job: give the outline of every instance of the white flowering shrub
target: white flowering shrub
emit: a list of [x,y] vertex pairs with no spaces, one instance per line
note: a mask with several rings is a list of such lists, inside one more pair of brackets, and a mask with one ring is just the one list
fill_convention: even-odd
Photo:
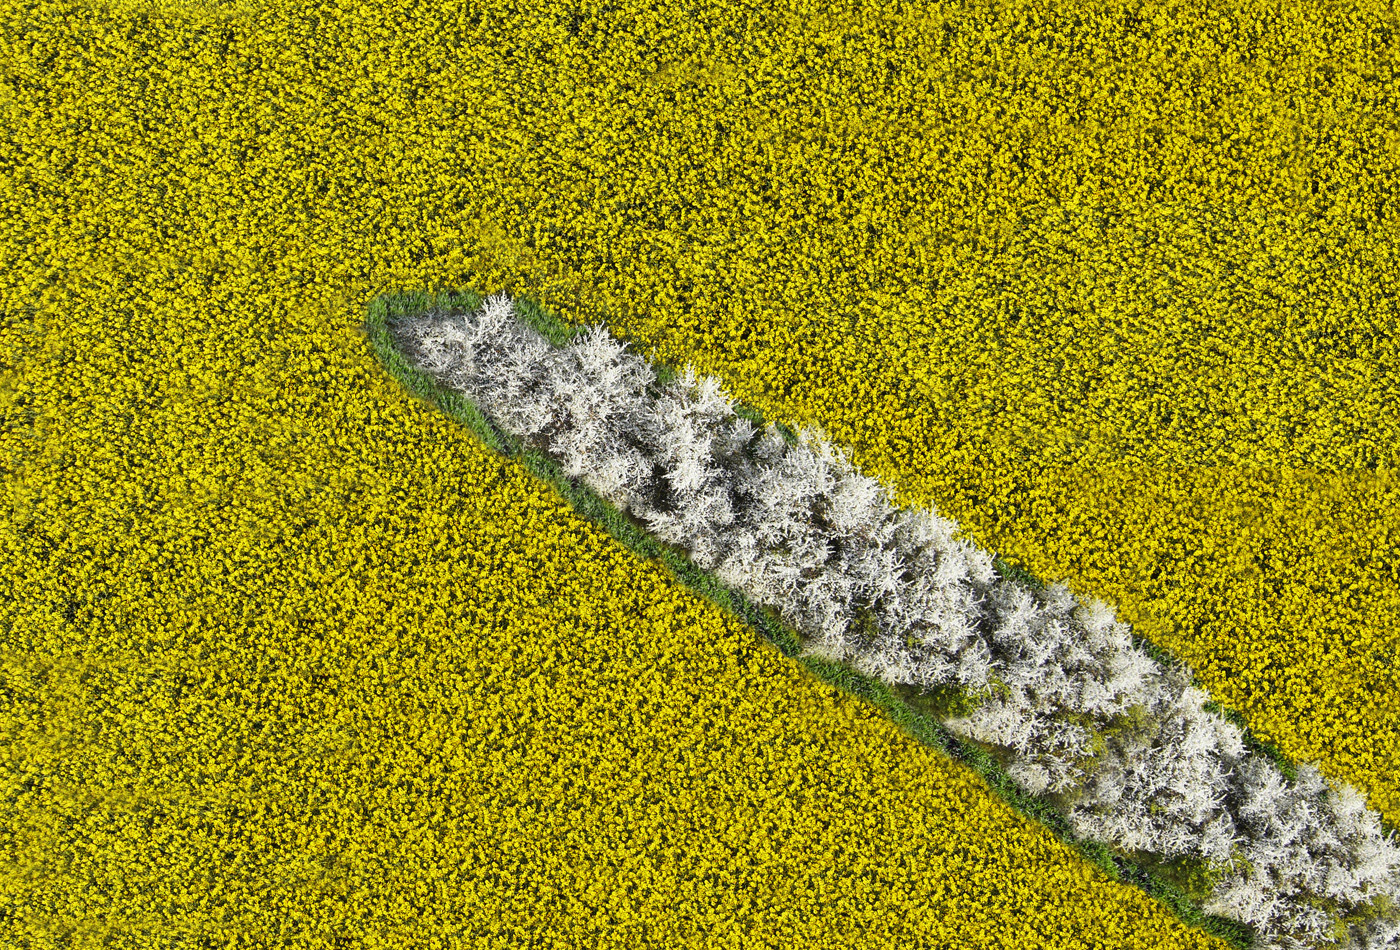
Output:
[[963,687],[981,703],[945,723],[951,731],[997,749],[1008,776],[1030,793],[1055,795],[1076,835],[1123,851],[1200,859],[1220,873],[1205,910],[1255,927],[1261,948],[1400,947],[1400,848],[1381,834],[1378,817],[1350,785],[1331,786],[1308,765],[1289,783],[1272,763],[1246,751],[1241,730],[1207,708],[1186,667],[1163,667],[1133,642],[1129,631],[1100,600],[1080,605],[1062,583],[1040,591],[995,573],[992,555],[959,538],[957,524],[931,511],[896,510],[881,484],[855,470],[847,455],[808,428],[790,445],[771,423],[760,431],[739,415],[717,381],[686,370],[662,387],[650,367],[598,327],[558,349],[517,318],[510,300],[498,294],[466,317],[432,316],[406,321],[397,328],[405,353],[446,384],[465,393],[499,426],[549,453],[562,469],[647,525],[658,539],[685,548],[697,565],[779,614],[803,636],[803,652],[842,661],[892,684]]
[[[1400,869],[1400,849],[1381,837],[1378,816],[1367,808],[1360,793],[1348,783],[1331,788],[1313,765],[1299,765],[1297,783],[1287,783],[1269,764],[1252,757],[1241,763],[1235,811],[1245,833],[1239,861],[1217,889],[1206,911],[1242,919],[1267,933],[1278,933],[1268,946],[1292,949],[1313,946],[1325,935],[1340,935],[1342,944],[1359,947],[1391,947],[1399,934],[1394,909],[1400,898],[1396,877]],[[1337,919],[1320,911],[1321,903],[1342,908]]]
[[641,417],[641,437],[650,449],[650,458],[664,470],[665,492],[636,508],[636,513],[662,541],[686,546],[698,566],[713,570],[724,555],[735,519],[734,494],[738,465],[753,435],[753,424],[732,414],[732,403],[712,377],[697,381],[693,369],[687,366],[683,374],[666,386]]

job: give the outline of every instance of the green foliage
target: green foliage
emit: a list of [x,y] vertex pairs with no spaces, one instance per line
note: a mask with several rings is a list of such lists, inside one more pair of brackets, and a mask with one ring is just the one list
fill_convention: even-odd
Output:
[[942,684],[935,687],[926,688],[915,698],[918,706],[939,719],[944,719],[969,715],[982,705],[991,694],[991,690],[981,691],[973,690],[954,684]]
[[1003,555],[998,555],[994,558],[993,565],[999,575],[1038,590],[1045,590],[1046,584],[1022,566],[1008,559]]
[[1133,855],[1136,861],[1155,876],[1178,891],[1187,901],[1199,904],[1207,900],[1224,873],[1229,869],[1228,863],[1221,864],[1189,856],[1180,856],[1168,859],[1154,855],[1140,852]]
[[766,425],[766,420],[763,414],[756,409],[736,402],[734,408],[735,413],[740,417],[748,420],[753,423],[756,429],[761,429]]

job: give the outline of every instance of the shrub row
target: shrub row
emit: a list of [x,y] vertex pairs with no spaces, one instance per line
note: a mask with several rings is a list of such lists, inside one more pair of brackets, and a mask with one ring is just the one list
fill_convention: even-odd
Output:
[[1290,781],[1272,761],[1246,748],[1242,730],[1216,711],[1184,665],[1164,666],[1142,648],[1102,601],[1079,605],[1062,583],[1043,589],[997,571],[991,554],[958,537],[957,524],[929,510],[897,510],[885,490],[814,429],[802,427],[794,440],[738,411],[715,379],[686,371],[666,381],[597,325],[576,339],[548,338],[518,316],[511,300],[499,294],[468,314],[437,312],[399,322],[395,332],[409,358],[480,407],[493,423],[634,518],[661,542],[683,549],[696,565],[778,615],[802,635],[802,651],[930,696],[953,733],[991,749],[1020,790],[1051,800],[1077,836],[1156,863],[1191,867],[1206,895],[1203,910],[1253,927],[1260,947],[1389,946],[1400,933],[1398,852],[1354,786],[1329,783],[1309,764]]

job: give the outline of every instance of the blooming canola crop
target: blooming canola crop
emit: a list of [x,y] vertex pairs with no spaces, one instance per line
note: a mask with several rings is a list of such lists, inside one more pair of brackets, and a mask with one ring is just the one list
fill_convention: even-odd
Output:
[[[652,361],[700,369],[769,416],[822,427],[909,509],[934,505],[980,544],[1116,605],[1120,616],[1180,657],[1259,734],[1400,822],[1400,728],[1397,435],[1396,42],[1387,4],[1104,0],[853,4],[840,1],[331,3],[324,0],[8,0],[0,10],[0,914],[0,937],[24,947],[934,946],[1116,950],[1224,947],[999,802],[974,772],[914,743],[866,706],[818,682],[572,513],[551,492],[387,380],[359,331],[368,301],[393,288],[471,287],[541,301],[573,324],[603,323]],[[1284,827],[1305,829],[1306,788]]]

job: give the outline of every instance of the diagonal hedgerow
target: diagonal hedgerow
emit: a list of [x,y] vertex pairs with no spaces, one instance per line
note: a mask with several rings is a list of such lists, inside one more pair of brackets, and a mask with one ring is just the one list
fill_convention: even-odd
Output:
[[930,510],[895,509],[888,492],[815,430],[786,431],[732,401],[713,378],[653,369],[599,326],[579,331],[503,294],[384,297],[371,308],[371,332],[388,365],[422,395],[438,397],[495,448],[515,454],[636,551],[659,558],[722,605],[739,611],[816,672],[888,704],[895,688],[942,719],[939,729],[922,728],[947,750],[977,750],[999,787],[1028,812],[1137,877],[1189,920],[1256,947],[1394,946],[1400,930],[1399,852],[1355,787],[1329,784],[1312,765],[1293,766],[1260,748],[1195,685],[1190,669],[1146,648],[1101,600],[1079,605],[1062,583],[1047,587],[1015,573],[958,535],[958,525]]

